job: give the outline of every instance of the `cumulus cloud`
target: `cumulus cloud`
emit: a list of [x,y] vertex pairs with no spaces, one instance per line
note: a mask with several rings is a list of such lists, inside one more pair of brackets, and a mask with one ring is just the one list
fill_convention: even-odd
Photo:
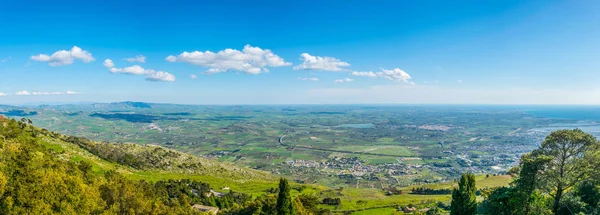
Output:
[[74,60],[78,59],[86,63],[93,61],[94,59],[91,53],[76,46],[75,46],[68,50],[60,50],[56,52],[51,55],[42,54],[31,56],[31,60],[43,62],[47,62],[51,66],[63,66],[73,64]]
[[79,94],[77,93],[72,91],[60,92],[35,92],[37,91],[31,92],[27,91],[23,90],[24,91],[19,91],[14,94],[17,96],[36,96],[55,95],[68,95]]
[[208,67],[207,73],[211,74],[214,73],[226,72],[232,70],[240,71],[249,74],[257,74],[269,71],[267,67],[278,67],[291,65],[291,63],[283,61],[284,59],[274,54],[271,50],[254,47],[250,45],[245,45],[242,51],[234,49],[227,49],[219,51],[216,53],[209,51],[203,51],[184,52],[177,56],[170,55],[165,59],[170,62],[184,62],[199,66]]
[[298,80],[307,81],[320,81],[318,80],[320,79],[316,78],[312,77],[314,78],[298,78]]
[[105,67],[110,68],[114,67],[115,66],[112,60],[110,59],[106,59],[103,64]]
[[190,77],[192,79],[197,79],[197,75],[191,74]]
[[123,59],[126,60],[126,61],[134,63],[135,62],[145,63],[146,59],[146,57],[142,55],[138,55],[135,57],[131,58],[127,58]]
[[167,72],[159,71],[155,72],[151,72],[150,74],[148,74],[146,79],[147,81],[158,82],[171,82],[175,81],[175,76]]
[[398,68],[397,68],[390,70],[385,69],[381,68],[382,72],[378,72],[377,75],[379,77],[394,81],[410,83],[411,77],[409,74],[402,70]]
[[355,72],[351,72],[352,77],[353,76],[357,76],[372,77],[377,77],[377,74],[371,71],[367,72],[361,72],[353,71]]
[[348,78],[344,78],[346,79],[338,79],[333,82],[335,83],[343,83],[352,82],[355,80]]
[[153,70],[147,70],[142,67],[138,65],[135,65],[131,66],[123,68],[118,68],[114,67],[109,70],[110,72],[115,73],[120,73],[134,75],[146,75],[150,74]]
[[457,80],[458,83],[462,83],[462,80]]
[[121,68],[112,67],[109,71],[112,73],[117,73],[133,75],[145,75],[147,81],[160,82],[172,82],[176,80],[175,76],[167,72],[161,71],[157,71],[150,69],[146,69],[138,65],[133,66]]
[[0,92],[0,97],[5,96],[7,96],[7,94]]
[[347,67],[351,65],[336,58],[331,57],[327,57],[313,56],[307,53],[302,53],[300,60],[303,60],[303,63],[299,65],[294,67],[294,70],[311,70],[334,71],[343,71],[347,70],[341,67]]
[[394,81],[401,82],[409,83],[413,84],[413,82],[409,81],[412,79],[410,75],[404,71],[398,68],[393,69],[389,70],[381,68],[381,72],[371,72],[373,71],[365,72],[360,72],[356,71],[349,73],[353,76],[357,76],[368,77],[376,78],[378,77]]

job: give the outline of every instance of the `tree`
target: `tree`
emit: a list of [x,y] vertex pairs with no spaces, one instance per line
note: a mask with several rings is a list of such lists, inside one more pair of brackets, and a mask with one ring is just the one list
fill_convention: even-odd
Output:
[[535,191],[539,186],[540,172],[544,167],[552,158],[541,154],[541,150],[535,150],[531,153],[526,154],[521,157],[521,161],[518,178],[514,181],[513,185],[515,185],[511,193],[511,206],[514,213],[520,213],[527,215],[531,212],[533,205],[534,198],[533,197]]
[[598,147],[598,143],[594,136],[586,133],[579,129],[571,130],[560,130],[552,132],[543,142],[541,146],[537,151],[539,155],[551,158],[545,165],[540,175],[540,179],[546,187],[544,188],[548,191],[553,191],[554,202],[552,211],[557,214],[560,208],[561,198],[563,197],[564,191],[569,189],[578,182],[594,171],[592,165],[593,159],[589,157],[589,153],[597,150],[589,150]]
[[515,188],[511,187],[510,188],[504,187],[497,188],[492,189],[494,190],[483,192],[482,195],[486,198],[480,205],[480,210],[482,214],[508,215],[515,214],[515,207],[512,201],[514,196]]
[[294,214],[291,196],[290,193],[290,188],[287,179],[283,178],[280,179],[279,188],[279,192],[278,196],[276,210],[277,208],[277,215],[290,215]]
[[476,214],[477,210],[476,195],[476,190],[475,177],[472,173],[463,174],[459,182],[459,188],[453,190],[452,196],[451,211],[451,215],[472,215]]
[[440,215],[444,214],[441,209],[437,207],[434,207],[432,208],[425,213],[427,215]]

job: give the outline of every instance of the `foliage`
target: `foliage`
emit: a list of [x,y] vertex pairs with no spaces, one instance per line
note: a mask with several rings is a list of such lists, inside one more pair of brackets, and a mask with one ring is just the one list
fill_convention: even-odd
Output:
[[429,215],[441,215],[445,213],[440,209],[441,208],[436,207],[433,207],[424,214]]
[[183,204],[159,197],[154,187],[149,183],[142,181],[136,182],[127,179],[117,172],[111,171],[102,176],[91,174],[90,164],[85,162],[77,162],[61,159],[55,151],[44,147],[42,137],[49,134],[30,125],[28,120],[18,121],[1,118],[0,123],[0,214],[147,214],[195,214],[189,204]]
[[428,195],[434,195],[447,194],[451,194],[452,192],[452,190],[448,189],[435,189],[424,187],[420,187],[418,188],[412,188],[411,190],[411,194]]
[[475,176],[471,173],[463,174],[459,182],[459,188],[457,189],[455,188],[452,194],[451,215],[472,215],[476,214],[477,210],[476,193]]
[[120,144],[115,144],[104,142],[95,142],[86,138],[69,136],[61,136],[65,141],[79,146],[95,155],[107,160],[111,161],[140,170],[154,170],[184,173],[204,174],[224,177],[232,179],[240,178],[247,179],[273,180],[269,174],[259,171],[243,168],[233,166],[207,159],[193,156],[184,153],[154,145]]
[[290,188],[287,179],[283,178],[280,179],[279,188],[279,192],[277,200],[277,215],[289,215],[293,214],[294,210],[290,193]]
[[483,214],[567,214],[596,214],[600,213],[598,206],[600,198],[600,190],[597,186],[600,181],[596,176],[598,165],[598,154],[600,153],[598,141],[591,135],[575,128],[574,130],[560,130],[552,132],[545,140],[539,148],[528,154],[523,155],[519,167],[514,169],[519,170],[518,178],[508,187],[499,188],[483,193],[485,198],[478,210]]
[[341,203],[341,199],[339,198],[331,198],[327,197],[322,200],[322,203],[328,205],[340,205]]
[[544,141],[539,149],[537,150],[540,156],[546,156],[552,158],[545,165],[540,175],[540,180],[544,182],[543,189],[547,191],[554,191],[554,200],[553,211],[559,211],[561,199],[565,191],[569,189],[592,172],[596,170],[592,169],[594,160],[590,155],[591,149],[597,148],[598,142],[595,137],[578,129],[572,130],[560,130],[552,132]]

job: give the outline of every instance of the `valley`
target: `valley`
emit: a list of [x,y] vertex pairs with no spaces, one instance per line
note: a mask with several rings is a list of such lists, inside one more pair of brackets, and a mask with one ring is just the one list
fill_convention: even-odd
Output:
[[383,189],[396,186],[403,187],[414,185],[450,181],[467,171],[482,174],[501,174],[516,165],[521,155],[532,150],[553,129],[543,129],[561,123],[576,123],[577,120],[549,118],[530,115],[522,107],[417,105],[413,106],[313,106],[309,105],[291,106],[201,106],[123,102],[124,103],[44,106],[31,108],[1,108],[10,116],[31,118],[37,126],[65,134],[84,137],[100,141],[156,145],[195,155],[288,177],[299,183],[319,184],[331,187],[346,187]]
[[[318,207],[337,213],[375,213],[388,214],[388,210],[408,205],[446,207],[441,205],[450,201],[449,191],[455,187],[455,180],[464,172],[472,172],[479,175],[477,179],[478,189],[485,189],[508,185],[512,180],[507,171],[518,164],[521,155],[530,151],[555,127],[586,126],[592,129],[595,123],[568,119],[547,118],[529,115],[519,108],[507,107],[499,110],[485,107],[449,106],[377,106],[373,107],[351,106],[295,106],[289,107],[267,106],[195,106],[137,103],[123,103],[30,107],[1,106],[0,112],[10,117],[31,119],[33,124],[48,132],[43,144],[62,158],[77,162],[83,161],[92,163],[92,171],[101,175],[115,170],[130,179],[157,182],[168,180],[196,180],[209,184],[217,193],[231,190],[255,196],[267,194],[275,187],[278,176],[292,180],[292,195],[313,195],[320,199],[340,199],[335,205],[322,204]],[[414,189],[431,189],[439,194],[419,194]]]

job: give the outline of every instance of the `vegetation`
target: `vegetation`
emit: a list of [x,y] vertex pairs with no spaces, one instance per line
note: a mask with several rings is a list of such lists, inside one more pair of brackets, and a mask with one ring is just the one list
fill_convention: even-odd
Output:
[[425,188],[422,187],[418,188],[412,188],[411,190],[411,194],[428,195],[434,195],[447,194],[451,194],[453,191],[449,189],[437,189]]
[[544,141],[539,148],[526,155],[522,156],[521,162],[518,168],[518,176],[510,186],[492,189],[482,194],[486,198],[479,207],[480,214],[600,214],[600,208],[598,204],[600,197],[599,180],[597,173],[600,166],[598,160],[600,153],[600,144],[593,136],[578,129],[572,130],[559,130],[551,133]]
[[471,173],[463,174],[459,182],[459,187],[454,189],[452,193],[451,215],[472,215],[476,214],[477,210],[476,193],[475,176]]
[[[279,214],[277,203],[281,198],[289,210],[282,213],[306,214],[347,213],[366,211],[384,212],[402,205],[412,204],[425,206],[449,200],[449,195],[429,195],[409,194],[398,189],[397,195],[386,196],[386,189],[343,188],[335,190],[313,186],[285,182],[280,184],[280,188],[274,190],[273,176],[263,172],[233,166],[152,145],[116,144],[95,142],[87,139],[63,135],[34,127],[29,120],[18,121],[2,118],[0,126],[0,187],[2,214],[37,213],[120,214],[194,214],[199,212],[191,209],[191,205],[197,204],[221,208],[221,214]],[[496,175],[485,179],[483,176],[476,179],[491,185],[496,183]],[[220,187],[231,186],[227,191],[214,191],[215,187]],[[266,192],[270,189],[277,192]]]
[[[254,198],[250,195],[230,190],[226,193],[215,192],[210,184],[192,179],[177,179],[159,180],[152,182],[130,179],[125,175],[132,175],[126,168],[159,170],[168,166],[151,160],[159,160],[154,157],[169,154],[164,160],[176,164],[197,163],[183,154],[158,147],[152,147],[157,153],[151,156],[143,150],[133,150],[117,151],[107,143],[96,143],[87,139],[65,136],[32,126],[30,120],[6,119],[0,115],[0,214],[203,214],[190,206],[196,204],[217,207],[225,214],[296,214],[301,215],[322,214],[328,211],[319,208],[319,199],[314,196],[302,194],[293,198],[291,194],[292,189],[286,179],[282,179],[279,187],[280,195],[264,194]],[[64,148],[79,146],[118,164],[105,163],[96,157],[81,157],[88,155],[73,148]],[[243,173],[250,173],[254,171],[241,169],[235,170],[224,169],[213,174],[237,176]],[[188,170],[195,172],[198,168],[207,166],[203,161],[196,166],[189,165],[181,167],[179,171]],[[93,170],[98,166],[110,169],[102,171]],[[129,166],[113,169],[119,164]],[[65,145],[56,145],[51,142],[60,142]],[[277,207],[279,201],[283,207]],[[184,157],[180,160],[173,159]]]
[[276,207],[277,211],[277,215],[292,215],[294,210],[291,197],[290,194],[290,188],[286,179],[282,178],[281,177],[279,184],[279,192],[277,200],[277,205]]
[[192,210],[190,206],[179,200],[162,196],[157,187],[144,181],[130,181],[117,172],[111,171],[101,176],[91,173],[92,165],[87,162],[76,162],[62,159],[56,155],[56,151],[44,147],[43,138],[47,134],[29,124],[26,120],[20,121],[3,119],[0,115],[0,214],[163,214],[193,214],[198,212]]
[[[315,184],[331,187],[350,187],[382,189],[395,186],[402,187],[451,182],[463,172],[470,171],[480,174],[502,174],[524,154],[537,147],[537,141],[549,133],[544,128],[553,123],[573,123],[572,121],[530,116],[518,108],[510,107],[494,108],[470,106],[345,106],[341,105],[319,106],[207,106],[164,104],[138,104],[133,102],[88,104],[54,105],[39,107],[7,107],[3,110],[21,110],[25,113],[35,112],[39,114],[30,116],[38,126],[65,134],[90,138],[103,152],[101,157],[118,155],[109,151],[127,150],[128,156],[118,158],[119,164],[135,162],[136,168],[150,171],[163,170],[185,174],[188,169],[163,162],[145,166],[139,166],[158,161],[137,152],[148,149],[145,144],[152,144],[173,150],[267,172],[291,179],[298,183]],[[218,174],[210,167],[196,169],[196,174]],[[104,144],[99,141],[132,143],[113,148],[114,144]],[[278,177],[260,179],[276,184]],[[283,145],[277,140],[284,135]],[[164,150],[166,156],[172,153]]]

